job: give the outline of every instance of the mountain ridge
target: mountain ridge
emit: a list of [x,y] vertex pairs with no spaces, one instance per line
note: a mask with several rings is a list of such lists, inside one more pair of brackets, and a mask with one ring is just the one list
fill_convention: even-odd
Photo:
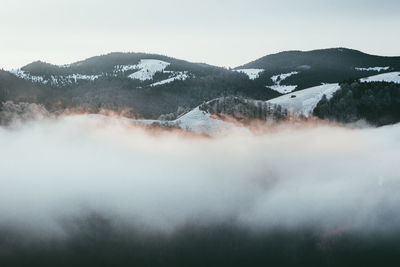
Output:
[[[0,81],[0,101],[28,101],[45,104],[47,109],[51,111],[68,108],[96,112],[102,109],[108,109],[118,112],[130,109],[130,116],[148,119],[156,119],[162,115],[172,116],[180,111],[194,108],[205,102],[221,97],[234,96],[264,101],[294,92],[328,83],[338,83],[348,80],[353,80],[400,70],[400,57],[385,57],[369,55],[358,50],[343,48],[331,48],[306,51],[294,50],[268,55],[257,60],[233,69],[219,67],[203,63],[195,63],[158,54],[115,52],[92,57],[64,65],[56,65],[40,61],[35,61],[24,66],[18,70],[11,71],[13,78],[3,75],[14,82]],[[12,84],[20,84],[15,91]],[[239,69],[243,67],[254,69]],[[9,94],[10,89],[14,94]]]
[[365,56],[376,57],[390,59],[395,59],[400,60],[400,56],[383,56],[372,54],[366,53],[359,50],[350,48],[342,47],[335,47],[333,48],[314,49],[312,50],[291,50],[283,51],[266,55],[249,62],[239,66],[238,66],[233,69],[238,69],[250,67],[255,67],[253,64],[257,63],[269,57],[274,57],[290,55],[302,54],[319,53],[334,52],[338,52],[353,53]]
[[[114,55],[128,55],[132,54],[145,56],[158,57],[162,57],[174,60],[184,61],[190,63],[203,65],[215,67],[220,68],[230,69],[230,67],[226,67],[209,64],[205,62],[199,62],[186,60],[177,58],[162,54],[155,53],[137,52],[126,52],[114,51],[108,53],[102,54],[95,56],[91,56],[81,60],[75,61],[71,63],[61,64],[54,64],[49,62],[43,61],[39,59],[31,62],[19,68],[25,68],[32,64],[39,63],[57,67],[62,67],[69,66],[78,65],[85,62]],[[326,48],[306,50],[287,50],[274,53],[270,53],[243,64],[235,67],[231,67],[231,69],[239,69],[244,68],[248,65],[261,59],[270,56],[276,56],[285,54],[296,53],[321,52],[332,50],[339,50],[350,51],[358,53],[369,56],[384,58],[395,58],[400,59],[400,56],[384,56],[376,54],[372,54],[364,52],[360,50],[350,48],[342,47],[332,47],[330,48]]]

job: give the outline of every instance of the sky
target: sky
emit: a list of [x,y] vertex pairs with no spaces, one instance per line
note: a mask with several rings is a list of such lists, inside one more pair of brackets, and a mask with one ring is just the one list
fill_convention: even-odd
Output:
[[204,62],[218,66],[235,67],[269,54],[287,50],[308,50],[333,47],[346,47],[360,50],[368,53],[389,56],[400,56],[400,2],[396,0],[302,0],[241,0],[203,0],[199,1],[177,0],[149,0],[145,1],[127,0],[0,0],[0,68],[8,69],[17,68],[36,60],[40,60],[55,64],[67,64],[93,56],[117,51],[128,52],[144,52],[161,54],[196,62]]

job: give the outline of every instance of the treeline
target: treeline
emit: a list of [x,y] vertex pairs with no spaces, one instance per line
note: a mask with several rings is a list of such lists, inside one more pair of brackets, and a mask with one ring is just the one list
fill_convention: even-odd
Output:
[[254,119],[263,120],[283,120],[287,118],[289,114],[288,114],[287,110],[283,109],[281,106],[268,103],[264,101],[257,101],[240,97],[235,97],[230,96],[226,97],[222,97],[200,105],[199,109],[215,115],[227,115],[241,121],[246,121]]
[[400,84],[380,82],[366,83],[361,83],[357,81],[352,82],[346,82],[341,84],[341,89],[336,92],[331,99],[328,100],[325,95],[313,111],[314,115],[322,119],[326,119],[333,120],[345,123],[354,122],[363,119],[372,124],[378,126],[392,124],[400,122]]

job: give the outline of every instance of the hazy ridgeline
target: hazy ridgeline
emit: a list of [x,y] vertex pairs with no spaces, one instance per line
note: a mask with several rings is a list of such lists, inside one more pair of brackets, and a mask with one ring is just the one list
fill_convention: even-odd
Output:
[[133,126],[125,119],[84,115],[71,115],[54,118],[40,118],[0,128],[0,160],[1,164],[0,187],[0,266],[7,266],[185,266],[237,266],[294,265],[384,265],[395,261],[400,250],[400,216],[398,212],[400,181],[400,124],[378,128],[352,128],[319,122],[278,124],[262,133],[229,132],[212,138],[196,136],[178,131],[148,130]]

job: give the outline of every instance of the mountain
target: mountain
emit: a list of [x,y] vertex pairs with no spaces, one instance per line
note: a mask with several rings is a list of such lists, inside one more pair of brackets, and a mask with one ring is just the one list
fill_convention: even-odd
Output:
[[325,49],[309,51],[291,51],[283,52],[266,56],[234,69],[244,72],[248,71],[253,72],[258,71],[256,80],[260,80],[267,86],[283,94],[298,90],[320,85],[323,83],[336,83],[344,81],[357,79],[381,73],[399,71],[400,69],[400,57],[386,57],[371,55],[355,50],[343,48],[334,48],[330,49]]
[[[400,57],[385,57],[369,55],[356,50],[339,48],[305,51],[289,51],[266,56],[232,70],[201,63],[194,63],[161,55],[140,53],[114,53],[92,57],[82,61],[60,66],[38,61],[31,63],[19,69],[0,73],[0,101],[30,102],[42,104],[51,112],[68,109],[80,112],[97,113],[101,110],[111,110],[129,117],[148,119],[166,118],[174,120],[184,113],[204,103],[218,98],[230,96],[263,101],[274,99],[290,110],[296,107],[311,112],[324,93],[322,84],[334,84],[369,77],[373,80],[393,79],[385,76],[400,70]],[[313,100],[309,99],[309,92],[321,92]],[[306,92],[300,93],[305,88],[315,88]],[[287,95],[295,91],[297,98]],[[292,105],[296,101],[301,104]],[[289,107],[282,103],[289,103]]]
[[54,65],[40,61],[36,61],[21,68],[21,70],[26,72],[34,76],[50,76],[71,75],[78,74],[90,76],[115,75],[126,73],[131,73],[138,69],[140,61],[150,59],[155,61],[152,63],[166,63],[166,70],[171,71],[187,71],[195,75],[203,76],[211,73],[219,68],[209,65],[201,63],[193,63],[165,56],[155,54],[137,53],[110,53],[110,54],[92,57],[85,60],[66,65]]
[[121,112],[133,117],[157,118],[161,115],[176,112],[179,108],[183,109],[192,108],[206,101],[219,97],[229,95],[239,95],[251,98],[264,100],[281,95],[275,91],[268,89],[262,84],[249,80],[246,75],[226,69],[201,63],[193,63],[160,55],[137,53],[113,53],[106,55],[94,57],[67,65],[58,66],[39,61],[34,62],[19,69],[10,71],[14,76],[32,83],[25,88],[28,93],[31,87],[47,88],[51,93],[38,100],[48,103],[46,107],[51,110],[67,108],[96,112],[101,109],[108,109]]

